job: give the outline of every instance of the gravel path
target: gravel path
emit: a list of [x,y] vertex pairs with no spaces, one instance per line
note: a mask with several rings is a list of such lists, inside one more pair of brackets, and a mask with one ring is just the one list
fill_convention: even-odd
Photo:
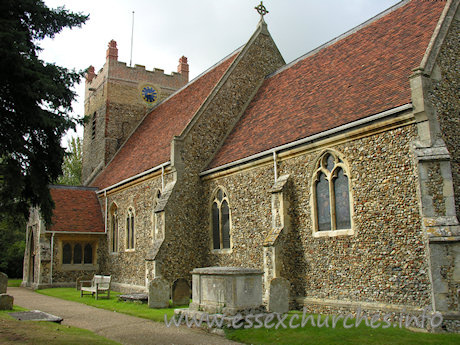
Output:
[[169,328],[162,323],[152,321],[123,314],[93,307],[82,304],[39,294],[24,288],[10,288],[8,290],[8,294],[14,296],[14,304],[28,309],[44,311],[63,318],[62,324],[87,329],[107,338],[117,341],[123,344],[137,345],[160,344],[239,344],[216,335],[207,333],[198,329],[190,329],[184,326],[178,327],[172,326]]

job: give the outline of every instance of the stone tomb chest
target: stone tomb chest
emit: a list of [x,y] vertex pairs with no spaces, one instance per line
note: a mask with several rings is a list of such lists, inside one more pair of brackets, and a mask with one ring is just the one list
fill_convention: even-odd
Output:
[[204,311],[210,313],[220,313],[228,315],[233,315],[240,312],[261,308],[262,302],[262,281],[263,271],[250,268],[228,267],[209,267],[205,268],[197,268],[192,271],[192,302],[189,309]]

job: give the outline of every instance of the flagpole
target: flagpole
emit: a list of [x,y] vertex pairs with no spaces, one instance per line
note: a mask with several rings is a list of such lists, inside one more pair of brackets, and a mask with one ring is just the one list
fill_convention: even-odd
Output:
[[131,44],[130,61],[130,67],[132,67],[132,60],[133,44],[133,38],[134,22],[134,13],[136,12],[132,11],[132,27],[131,40]]

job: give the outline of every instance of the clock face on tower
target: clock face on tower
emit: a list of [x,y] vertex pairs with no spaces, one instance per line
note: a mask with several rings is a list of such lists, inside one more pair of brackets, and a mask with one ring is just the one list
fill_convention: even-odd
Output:
[[156,89],[152,86],[146,85],[148,86],[144,86],[141,90],[142,97],[144,101],[150,104],[152,104],[157,100],[158,94]]

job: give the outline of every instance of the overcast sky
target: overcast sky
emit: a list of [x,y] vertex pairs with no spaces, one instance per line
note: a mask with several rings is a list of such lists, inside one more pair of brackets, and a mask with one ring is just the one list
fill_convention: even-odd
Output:
[[[260,17],[254,8],[261,1],[251,0],[79,0],[45,0],[46,5],[52,8],[63,6],[72,11],[89,14],[90,18],[82,28],[66,29],[52,40],[45,40],[40,44],[44,50],[41,55],[42,59],[68,68],[82,70],[93,64],[97,72],[103,65],[108,42],[112,39],[117,40],[119,52],[119,60],[129,64],[130,60],[132,14],[134,10],[134,33],[132,59],[133,64],[145,65],[147,69],[160,68],[169,74],[177,70],[178,60],[183,54],[188,58],[191,80],[246,42],[255,30]],[[270,32],[286,62],[290,62],[331,39],[354,27],[399,2],[399,0],[265,0],[264,4],[269,12],[265,17]],[[84,86],[82,82],[76,89],[79,97],[74,106],[75,116],[83,116],[83,106]],[[77,132],[82,136],[82,129]]]

